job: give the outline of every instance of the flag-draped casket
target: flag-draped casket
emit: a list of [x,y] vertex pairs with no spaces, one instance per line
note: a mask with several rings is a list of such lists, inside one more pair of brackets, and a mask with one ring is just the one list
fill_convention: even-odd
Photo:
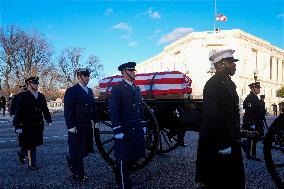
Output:
[[[165,72],[160,72],[150,73],[136,74],[135,79],[135,83],[141,90],[141,94],[143,98],[152,98],[156,99],[165,98],[170,99],[183,98],[185,93],[189,94],[192,92],[191,83],[192,82],[190,78],[184,74],[178,71],[169,71]],[[100,94],[99,98],[107,98],[110,94],[112,86],[119,84],[122,80],[122,75],[117,75],[115,76],[108,77],[99,81],[99,90]]]

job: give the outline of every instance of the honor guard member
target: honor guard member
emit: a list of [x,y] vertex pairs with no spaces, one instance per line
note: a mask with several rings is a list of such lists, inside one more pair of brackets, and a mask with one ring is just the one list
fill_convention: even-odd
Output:
[[2,95],[0,98],[0,111],[2,107],[3,110],[3,116],[5,116],[6,105],[7,101],[6,98]]
[[43,135],[44,125],[43,116],[47,122],[50,126],[52,121],[50,113],[48,109],[46,100],[44,95],[38,91],[39,77],[30,77],[25,80],[26,85],[28,90],[19,94],[16,102],[15,119],[15,130],[18,135],[21,135],[20,145],[22,148],[19,154],[19,158],[21,163],[25,163],[25,156],[28,156],[28,165],[31,170],[38,170],[36,158],[36,147],[43,144]]
[[18,94],[14,95],[14,98],[13,96],[10,110],[10,115],[13,116],[15,115],[16,103],[19,95],[23,92],[27,91],[27,89],[26,84],[21,84],[23,85],[19,85],[20,91]]
[[[13,118],[13,125],[16,129],[15,125],[16,127],[15,113],[17,100],[18,100],[20,95],[27,91],[26,84],[23,84],[19,86],[20,90],[20,92],[13,97],[12,100],[10,112],[10,114]],[[18,139],[20,150],[18,153],[18,158],[20,163],[24,164],[25,162],[25,157],[24,150],[22,145],[23,141],[23,134],[21,133],[17,133]]]
[[200,188],[217,189],[245,189],[245,176],[240,139],[240,125],[239,102],[239,98],[236,89],[236,84],[230,79],[236,73],[236,63],[238,60],[233,57],[234,50],[228,49],[216,52],[209,57],[209,60],[213,62],[216,72],[206,83],[203,90],[203,119],[200,127],[198,144],[196,168],[196,181],[201,184]]
[[261,118],[263,121],[264,127],[267,128],[268,127],[266,119],[265,115],[266,117],[266,111],[265,100],[264,102],[265,98],[265,95],[260,95],[260,101],[261,115],[262,118]]
[[75,85],[67,89],[64,96],[64,115],[66,124],[68,131],[69,155],[66,157],[69,168],[72,174],[72,179],[75,181],[84,182],[88,180],[88,178],[85,174],[83,162],[83,158],[89,154],[94,152],[93,145],[93,135],[92,120],[96,120],[96,110],[94,97],[92,89],[88,88],[87,85],[90,79],[90,70],[86,68],[79,68],[76,72],[78,83]]
[[243,103],[243,107],[245,111],[243,119],[243,129],[251,131],[256,131],[257,134],[255,136],[243,141],[243,147],[244,151],[246,154],[247,158],[253,160],[260,161],[260,158],[256,157],[256,144],[260,138],[264,135],[264,130],[263,115],[260,101],[257,95],[260,93],[260,83],[258,82],[254,82],[256,83],[251,83],[249,86],[251,91],[250,92],[250,93],[245,99]]
[[145,156],[145,149],[144,134],[146,131],[146,124],[145,122],[141,94],[139,87],[134,84],[135,76],[135,70],[136,62],[129,62],[123,64],[118,67],[118,70],[121,71],[123,78],[122,82],[118,85],[113,87],[111,93],[109,101],[110,116],[113,128],[115,141],[114,142],[114,155],[116,159],[116,164],[118,173],[117,178],[119,182],[120,188],[125,189],[131,188],[131,182],[129,178],[129,166],[131,162],[136,162],[140,158]]

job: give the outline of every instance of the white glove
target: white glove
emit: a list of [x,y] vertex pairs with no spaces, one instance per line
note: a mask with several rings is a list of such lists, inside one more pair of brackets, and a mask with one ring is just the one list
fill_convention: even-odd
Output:
[[228,147],[228,148],[221,150],[219,150],[219,153],[225,155],[231,154],[232,152],[232,151],[231,147]]
[[124,138],[124,134],[122,133],[118,133],[120,134],[117,134],[113,137],[116,139],[123,139]]
[[251,128],[254,129],[257,127],[254,125],[252,125]]
[[72,127],[74,128],[68,129],[68,132],[74,133],[78,132],[77,131],[76,127]]
[[95,128],[99,128],[100,126],[100,122],[96,123],[94,125]]
[[146,127],[143,127],[144,134],[145,134],[147,130]]
[[17,129],[14,131],[18,134],[21,134],[22,133],[22,129]]
[[48,123],[49,128],[51,125],[52,127],[52,123]]

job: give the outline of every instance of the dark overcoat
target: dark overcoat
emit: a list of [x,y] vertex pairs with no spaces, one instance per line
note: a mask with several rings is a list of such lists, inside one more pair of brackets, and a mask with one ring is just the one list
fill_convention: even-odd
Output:
[[16,104],[18,97],[21,93],[19,93],[15,95],[14,96],[12,99],[11,105],[10,112],[11,115],[15,115],[16,105]]
[[15,125],[15,129],[21,128],[22,130],[21,138],[19,141],[21,146],[28,149],[38,146],[43,144],[43,134],[44,126],[43,115],[47,123],[51,123],[52,121],[50,113],[48,109],[47,104],[45,97],[42,93],[38,92],[38,96],[37,98],[29,91],[20,93],[22,94],[18,96],[16,105],[14,121]]
[[0,99],[0,107],[4,108],[3,107],[5,108],[6,106],[6,98],[3,96],[1,96]]
[[86,156],[90,153],[94,153],[93,144],[93,137],[92,120],[96,121],[96,109],[94,97],[92,90],[88,87],[88,94],[78,83],[72,87],[68,88],[65,93],[64,100],[64,115],[67,129],[70,129],[76,126],[77,132],[75,133],[68,132],[68,136],[69,152],[72,156]]
[[[256,94],[255,94],[251,92],[250,93],[245,99],[243,103],[243,108],[245,109],[245,113],[243,119],[243,128],[247,130],[257,131],[260,135],[262,135],[264,134],[263,127],[263,121],[265,117],[263,119],[263,113],[260,101]],[[255,128],[254,128],[250,126],[255,125]]]
[[146,127],[142,101],[140,89],[136,86],[134,87],[129,85],[124,79],[120,84],[112,88],[111,95],[109,101],[110,116],[111,118],[112,126],[115,127],[121,126],[124,135],[124,139],[115,139],[114,144],[114,156],[119,159],[124,160],[136,160],[145,156],[145,145],[143,127]]
[[267,119],[265,118],[266,114],[266,110],[265,103],[263,99],[261,99],[259,100],[261,112],[261,119],[263,120]]
[[[232,80],[220,74],[217,73],[209,79],[205,85],[203,92],[203,119],[200,130],[198,144],[196,168],[196,180],[207,185],[210,188],[245,188],[245,179],[243,162],[240,141],[240,128],[239,124],[240,118],[239,111],[238,96],[236,92],[236,86]],[[226,155],[221,155],[219,151],[230,147],[232,150],[232,154]]]

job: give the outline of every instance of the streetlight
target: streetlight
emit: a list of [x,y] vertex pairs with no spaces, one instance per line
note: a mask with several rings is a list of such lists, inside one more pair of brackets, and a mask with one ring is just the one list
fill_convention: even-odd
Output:
[[258,78],[257,74],[260,72],[256,69],[253,70],[254,77],[255,83],[257,80],[257,76]]

